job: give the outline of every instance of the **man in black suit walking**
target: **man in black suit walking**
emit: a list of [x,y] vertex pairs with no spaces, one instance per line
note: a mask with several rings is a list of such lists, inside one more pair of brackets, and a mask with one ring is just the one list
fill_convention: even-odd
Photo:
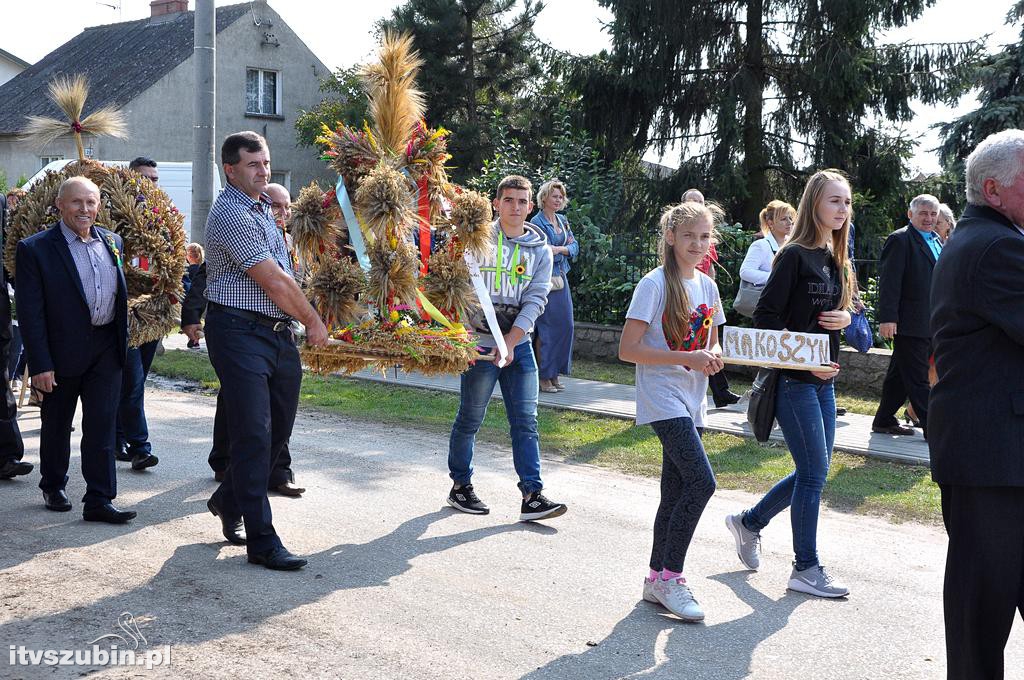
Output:
[[70,455],[70,435],[77,402],[81,396],[82,414],[81,465],[87,488],[83,501],[83,519],[121,524],[137,516],[135,512],[117,510],[111,502],[117,494],[114,455],[116,413],[127,346],[127,292],[122,266],[122,241],[116,234],[94,224],[101,200],[98,186],[83,176],[66,179],[59,188],[56,203],[62,220],[43,231],[19,242],[16,253],[16,300],[33,388],[42,392],[40,448],[41,487],[47,509],[66,512],[72,507],[65,492]]
[[[25,475],[33,470],[32,464],[22,460],[24,447],[17,421],[17,405],[10,386],[11,376],[7,372],[12,336],[12,323],[10,301],[7,289],[7,273],[5,267],[0,278],[0,286],[3,290],[0,294],[0,359],[3,363],[3,384],[0,396],[0,479],[10,479],[16,476]],[[6,197],[0,193],[0,255],[4,252],[3,243],[7,232],[6,218],[7,208]]]
[[930,298],[932,272],[942,248],[934,231],[940,203],[934,195],[922,194],[912,199],[908,213],[910,224],[890,234],[883,247],[879,262],[880,270],[877,315],[880,336],[893,341],[893,352],[883,384],[880,402],[872,423],[873,432],[897,435],[911,435],[914,429],[899,425],[895,414],[908,398],[927,437],[928,403],[928,365],[931,347],[930,316]]
[[938,381],[931,392],[929,438],[933,479],[940,485],[943,517],[949,538],[944,591],[944,604],[948,679],[1003,678],[1003,651],[1017,608],[1024,612],[1024,230],[1024,130],[1007,130],[986,138],[966,160],[967,207],[935,270],[931,317]]

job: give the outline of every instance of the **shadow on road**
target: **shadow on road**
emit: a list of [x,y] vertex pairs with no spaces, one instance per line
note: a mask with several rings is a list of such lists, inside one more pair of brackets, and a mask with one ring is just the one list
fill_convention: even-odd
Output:
[[750,586],[747,572],[729,572],[708,577],[729,586],[753,611],[737,619],[712,625],[684,623],[668,614],[660,606],[640,601],[626,617],[619,622],[605,639],[581,653],[561,657],[525,676],[524,680],[572,679],[587,680],[636,677],[647,679],[678,680],[684,678],[713,678],[717,680],[737,680],[749,677],[753,655],[759,644],[784,628],[794,610],[809,597],[787,591],[778,601],[772,599]]

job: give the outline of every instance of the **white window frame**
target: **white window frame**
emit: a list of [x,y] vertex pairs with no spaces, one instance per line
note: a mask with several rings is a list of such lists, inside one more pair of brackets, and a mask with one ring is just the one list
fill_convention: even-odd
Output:
[[280,171],[272,168],[271,178],[271,182],[274,182],[276,177],[282,180],[277,182],[290,191],[291,191],[291,170]]
[[[280,117],[282,109],[282,71],[274,69],[269,69],[257,67],[247,67],[245,78],[245,114],[249,116],[267,116]],[[248,73],[254,71],[259,74],[258,79],[259,88],[258,89],[257,102],[262,103],[263,99],[265,83],[265,79],[263,74],[272,73],[275,75],[275,87],[274,100],[275,110],[272,112],[254,111],[250,111],[248,105]]]
[[40,156],[41,163],[40,168],[44,168],[50,163],[55,161],[64,160],[65,156],[62,154],[58,155],[54,155]]

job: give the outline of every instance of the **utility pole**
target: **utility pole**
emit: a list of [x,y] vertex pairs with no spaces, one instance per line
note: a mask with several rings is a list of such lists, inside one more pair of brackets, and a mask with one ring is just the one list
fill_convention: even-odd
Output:
[[194,133],[194,149],[192,170],[191,240],[205,246],[205,225],[213,200],[214,176],[216,171],[215,154],[215,123],[216,101],[215,88],[216,40],[214,0],[197,0],[194,15],[195,91]]

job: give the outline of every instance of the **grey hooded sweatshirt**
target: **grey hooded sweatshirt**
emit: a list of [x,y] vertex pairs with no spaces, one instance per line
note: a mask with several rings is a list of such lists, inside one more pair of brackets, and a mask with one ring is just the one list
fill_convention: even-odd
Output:
[[[524,330],[524,338],[520,344],[528,342],[535,323],[545,308],[550,285],[553,257],[546,238],[540,229],[529,223],[524,224],[525,232],[520,236],[513,238],[505,236],[497,219],[493,224],[494,246],[484,261],[480,262],[480,271],[494,307],[503,335],[508,333],[513,325]],[[478,311],[470,321],[481,347],[496,347],[482,310]]]

